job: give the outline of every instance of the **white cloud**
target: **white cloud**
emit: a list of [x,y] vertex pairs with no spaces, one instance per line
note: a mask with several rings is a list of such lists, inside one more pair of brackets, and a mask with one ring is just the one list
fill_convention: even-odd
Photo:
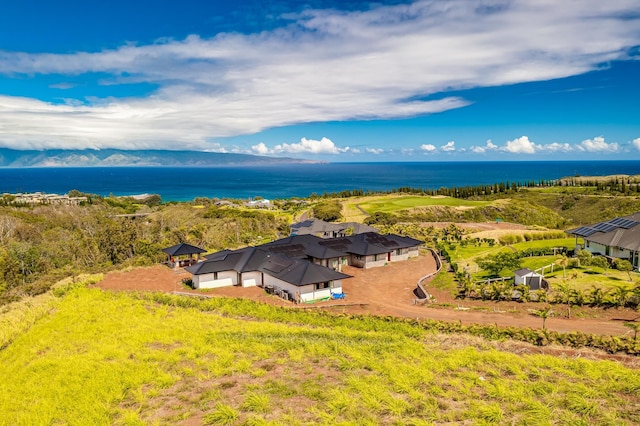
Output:
[[520,154],[534,154],[539,146],[534,143],[526,136],[521,137],[507,142],[503,149],[508,152]]
[[[151,83],[159,89],[142,98],[106,99],[79,98],[63,104],[52,104],[33,99],[0,96],[0,123],[12,123],[0,127],[0,145],[18,148],[177,148],[207,149],[212,138],[255,133],[273,127],[312,122],[400,118],[444,111],[469,105],[464,99],[436,95],[455,89],[483,87],[559,78],[584,73],[612,60],[627,59],[627,48],[640,44],[636,20],[624,18],[637,10],[637,0],[583,1],[492,0],[488,6],[486,0],[418,0],[411,4],[372,7],[364,11],[309,10],[291,17],[291,25],[254,34],[228,33],[205,39],[194,35],[181,40],[163,39],[148,45],[127,44],[112,50],[63,54],[0,51],[0,74],[34,79],[41,75],[80,76],[89,80],[100,74],[100,84]],[[282,149],[307,151],[308,147],[282,144]],[[431,101],[416,100],[431,95]]]
[[484,147],[478,146],[471,146],[470,150],[475,153],[484,153],[487,151],[497,150],[498,146],[494,144],[493,143],[491,139],[490,139],[486,141],[486,145]]
[[618,152],[620,149],[618,143],[607,143],[603,136],[599,136],[592,139],[583,140],[578,147],[579,150],[590,152]]
[[637,138],[632,141],[632,145],[638,150],[640,150],[640,138]]
[[555,142],[553,143],[540,146],[540,149],[544,151],[553,152],[569,152],[574,150],[574,149],[570,144],[566,143],[561,143]]
[[381,148],[366,148],[366,152],[372,154],[378,155],[384,153],[385,150]]
[[436,151],[437,149],[434,145],[430,144],[422,144],[420,148],[423,151],[427,153],[431,153]]
[[258,143],[258,144],[251,147],[253,152],[260,155],[266,155],[272,153],[270,149],[262,142]]
[[454,141],[450,141],[446,144],[440,147],[441,150],[445,152],[449,152],[454,151],[456,150]]
[[[324,137],[320,140],[315,140],[303,138],[301,139],[300,143],[289,144],[285,143],[277,145],[271,150],[267,151],[269,153],[283,153],[298,154],[302,153],[313,154],[338,154],[352,151],[350,147],[338,148],[329,138]],[[259,143],[257,146],[264,152],[266,146],[262,147]]]

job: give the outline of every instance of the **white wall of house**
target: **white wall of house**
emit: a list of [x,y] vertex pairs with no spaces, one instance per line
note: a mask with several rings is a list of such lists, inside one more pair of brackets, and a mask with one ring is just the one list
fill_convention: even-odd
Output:
[[598,254],[610,256],[615,258],[626,259],[631,259],[632,255],[632,252],[628,250],[615,247],[608,247],[605,245],[597,243],[590,241],[585,241],[585,249],[593,254]]
[[316,284],[312,284],[301,286],[297,286],[265,274],[264,277],[264,282],[265,286],[272,286],[280,288],[287,291],[294,300],[299,293],[301,303],[314,300],[322,299],[326,297],[330,297],[332,292],[335,293],[342,293],[342,284],[341,280],[331,281],[328,288],[318,289]]
[[368,268],[385,266],[388,261],[389,255],[388,253],[383,253],[381,254],[366,256],[365,263],[363,267],[364,269],[368,269]]
[[238,274],[234,271],[222,271],[222,272],[206,274],[196,275],[192,277],[194,288],[199,289],[207,289],[223,287],[237,285]]
[[258,271],[248,272],[242,273],[241,280],[242,278],[242,287],[262,286],[262,273]]

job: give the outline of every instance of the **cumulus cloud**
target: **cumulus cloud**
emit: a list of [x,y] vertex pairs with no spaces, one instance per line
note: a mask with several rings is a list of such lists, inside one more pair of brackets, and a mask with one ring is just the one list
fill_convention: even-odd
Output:
[[602,135],[591,139],[584,140],[577,146],[579,150],[583,151],[592,152],[609,152],[613,153],[615,152],[619,152],[620,148],[617,143],[607,143]]
[[471,146],[470,150],[475,153],[484,153],[488,151],[498,150],[498,146],[494,144],[493,143],[491,139],[490,139],[486,141],[486,145],[484,146]]
[[562,143],[554,142],[554,143],[543,145],[540,148],[541,150],[551,152],[570,152],[574,150],[574,149],[570,144],[566,143]]
[[640,138],[637,138],[632,141],[632,145],[638,150],[640,150]]
[[526,135],[521,137],[507,142],[503,149],[508,152],[519,154],[534,154],[536,151],[537,145],[531,141],[529,139]]
[[441,150],[445,152],[451,152],[456,150],[455,143],[454,141],[450,141],[446,144],[440,147]]
[[[0,123],[13,123],[0,128],[0,145],[26,149],[50,147],[79,148],[177,148],[206,149],[212,138],[255,133],[273,127],[312,122],[400,118],[440,112],[469,105],[467,100],[442,94],[452,89],[483,87],[560,78],[587,72],[609,61],[627,59],[627,49],[638,44],[637,20],[625,18],[637,10],[637,0],[612,0],[603,5],[600,0],[585,0],[578,2],[541,2],[534,0],[492,0],[490,8],[484,0],[418,0],[410,4],[371,7],[363,11],[309,10],[297,15],[289,15],[290,25],[254,34],[228,33],[205,39],[195,35],[179,40],[167,38],[148,45],[128,44],[112,50],[63,54],[0,51],[0,74],[32,79],[48,73],[67,81],[70,77],[101,78],[98,84],[146,83],[158,88],[143,98],[97,99],[88,95],[59,105],[20,97],[0,96]],[[313,148],[302,143],[281,146],[282,152],[313,152]],[[536,151],[534,146],[514,141],[509,149]],[[583,143],[585,151],[593,147]]]
[[271,153],[271,150],[262,142],[258,143],[258,144],[251,147],[252,151],[257,154],[262,155],[266,155]]
[[251,147],[254,153],[262,155],[286,153],[291,154],[337,154],[349,152],[358,153],[358,150],[347,147],[342,148],[338,147],[329,139],[324,137],[320,140],[307,139],[307,138],[302,137],[299,143],[295,143],[289,144],[285,143],[279,144],[270,149],[262,142]]
[[421,150],[427,153],[435,152],[437,149],[434,145],[430,144],[422,144],[420,148],[421,148]]
[[381,148],[366,148],[366,152],[368,153],[377,155],[382,154],[385,150]]

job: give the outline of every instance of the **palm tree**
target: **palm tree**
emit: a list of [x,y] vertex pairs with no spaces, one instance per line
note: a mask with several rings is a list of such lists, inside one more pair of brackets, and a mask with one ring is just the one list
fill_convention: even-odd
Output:
[[542,318],[543,323],[542,324],[542,329],[546,331],[546,320],[553,315],[553,311],[551,311],[551,306],[549,306],[541,310],[536,311],[535,314],[541,318]]
[[558,283],[556,287],[556,302],[559,303],[570,303],[571,289],[567,283],[565,282],[561,282],[563,283]]
[[631,292],[631,290],[624,285],[618,285],[613,288],[611,293],[612,297],[612,302],[614,306],[618,306],[625,307],[628,297]]
[[634,331],[634,338],[633,336],[634,343],[637,339],[637,336],[638,332],[640,329],[640,323],[632,322],[625,322],[624,325],[630,328]]
[[569,259],[566,254],[562,254],[562,257],[556,261],[556,265],[557,264],[563,267],[563,278],[566,278],[566,267],[568,266],[569,260]]
[[590,301],[590,305],[593,306],[601,306],[604,304],[605,296],[607,295],[607,291],[603,290],[600,286],[592,285],[589,295],[591,300]]

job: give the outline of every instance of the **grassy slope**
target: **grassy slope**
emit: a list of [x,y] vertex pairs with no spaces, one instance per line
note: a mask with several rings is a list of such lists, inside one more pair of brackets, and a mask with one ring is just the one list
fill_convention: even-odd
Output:
[[410,196],[401,196],[391,199],[373,200],[366,202],[360,203],[360,207],[369,213],[378,212],[392,212],[419,207],[437,206],[460,207],[472,207],[485,206],[492,203],[484,201],[473,201],[449,197]]
[[477,207],[490,205],[492,202],[466,200],[449,197],[410,196],[399,194],[385,194],[380,195],[350,198],[343,202],[343,216],[346,221],[355,221],[362,222],[368,216],[364,212],[371,214],[375,212],[394,212],[421,207],[445,206],[448,207]]
[[593,188],[553,187],[551,188],[523,188],[517,193],[484,197],[480,201],[456,199],[449,197],[410,196],[402,194],[389,194],[355,198],[351,198],[343,202],[343,215],[347,221],[363,221],[367,215],[357,207],[371,214],[377,211],[397,213],[421,207],[426,211],[433,210],[434,216],[426,221],[484,221],[501,217],[505,220],[531,225],[565,228],[597,222],[609,218],[631,214],[640,210],[640,198],[633,196],[612,196],[604,194],[595,194]]
[[292,312],[246,301],[232,300],[193,301],[191,309],[155,303],[152,296],[141,297],[80,288],[70,291],[57,305],[55,312],[43,319],[0,352],[0,424],[102,424],[171,423],[186,419],[212,424],[392,424],[422,424],[469,421],[475,424],[639,424],[640,378],[638,372],[609,361],[570,360],[537,355],[523,356],[502,352],[481,341],[434,334],[414,325],[371,318],[352,319],[305,312]]
[[594,223],[620,216],[628,215],[640,211],[640,199],[634,196],[621,196],[593,195],[583,188],[561,188],[532,189],[523,190],[513,195],[514,199],[524,200],[537,205],[543,206],[556,212],[568,221],[567,227]]

